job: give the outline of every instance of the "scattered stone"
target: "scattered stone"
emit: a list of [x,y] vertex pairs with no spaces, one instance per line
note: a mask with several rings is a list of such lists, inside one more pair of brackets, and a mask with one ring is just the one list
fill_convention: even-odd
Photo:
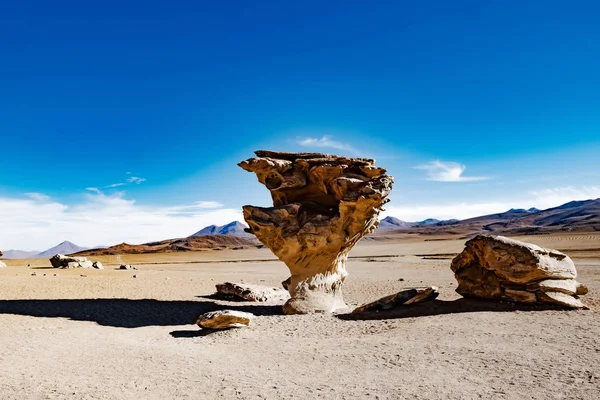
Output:
[[282,284],[288,287],[291,297],[284,306],[285,314],[300,314],[318,312],[332,312],[346,307],[341,288],[347,274],[345,265],[349,252],[363,236],[374,231],[378,225],[378,216],[392,188],[393,178],[387,175],[385,169],[375,166],[372,159],[342,157],[317,153],[292,153],[265,151],[256,151],[256,156],[240,163],[240,167],[247,171],[255,173],[259,181],[271,192],[273,207],[266,208],[250,206],[243,206],[244,217],[252,233],[282,261],[288,266],[292,276]]
[[7,266],[4,262],[0,260],[0,268],[6,268]]
[[35,273],[31,273],[31,276],[37,276],[37,274]]
[[465,249],[452,262],[451,266],[459,285],[456,291],[463,296],[531,303],[539,302],[557,304],[571,308],[587,308],[576,296],[587,293],[587,288],[575,280],[577,273],[573,261],[566,255],[556,250],[548,249],[500,236],[479,235],[465,243]]
[[213,329],[223,329],[243,327],[248,326],[254,317],[254,315],[250,313],[232,310],[220,310],[218,311],[209,312],[198,317],[196,324],[202,328]]
[[439,289],[434,286],[429,287],[406,289],[392,295],[387,296],[375,301],[356,308],[353,313],[365,312],[366,311],[374,311],[390,309],[397,306],[413,304],[433,300],[439,296]]
[[247,301],[256,302],[279,301],[284,301],[289,299],[290,297],[289,293],[285,290],[278,288],[266,286],[238,283],[224,282],[226,283],[220,283],[215,285],[218,294],[229,296],[233,296]]
[[66,256],[61,254],[57,254],[50,258],[51,265],[55,268],[63,268],[61,269],[70,268],[88,268],[92,267],[93,263],[85,257],[78,257]]
[[122,264],[124,265],[120,265],[119,269],[122,270],[131,270],[132,268],[132,266],[127,264]]
[[94,263],[93,261],[92,267],[96,269],[104,269],[103,264],[101,262],[97,261],[95,261]]
[[82,277],[87,277],[87,275],[83,274],[79,275]]
[[131,277],[136,278],[137,278],[137,275],[134,275]]

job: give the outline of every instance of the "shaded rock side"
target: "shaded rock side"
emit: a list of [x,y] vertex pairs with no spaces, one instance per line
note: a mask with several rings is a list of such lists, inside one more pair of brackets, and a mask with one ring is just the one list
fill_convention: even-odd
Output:
[[243,300],[254,302],[283,301],[288,300],[290,297],[288,291],[279,288],[257,285],[238,283],[225,282],[216,285],[217,294],[228,296],[233,296]]
[[413,304],[426,301],[433,300],[439,296],[439,289],[434,286],[431,287],[406,289],[392,295],[386,296],[373,302],[365,304],[354,309],[352,313],[356,313],[368,311],[374,311],[390,309],[397,306]]
[[61,254],[57,254],[50,258],[51,265],[55,268],[89,268],[93,267],[93,263],[85,257],[80,257],[66,256]]
[[243,206],[244,217],[249,226],[249,230],[282,261],[287,265],[291,273],[288,286],[291,298],[284,306],[284,312],[290,314],[320,312],[331,312],[345,307],[341,287],[347,274],[345,265],[348,254],[355,244],[365,235],[374,231],[378,224],[378,217],[392,188],[393,178],[387,175],[385,169],[375,166],[372,159],[342,157],[317,153],[289,153],[265,151],[257,151],[256,156],[240,163],[240,167],[247,171],[255,173],[259,182],[265,185],[272,195],[273,207],[264,208],[251,206]]
[[232,310],[221,310],[217,311],[209,312],[198,317],[196,324],[202,328],[209,329],[225,329],[249,326],[254,316],[254,315],[250,313]]
[[558,304],[569,308],[581,308],[585,307],[575,295],[587,293],[587,288],[575,280],[577,273],[573,261],[566,255],[556,250],[548,249],[500,236],[479,235],[466,243],[465,248],[452,262],[451,267],[459,284],[456,290],[461,296],[505,300],[527,303],[541,302]]

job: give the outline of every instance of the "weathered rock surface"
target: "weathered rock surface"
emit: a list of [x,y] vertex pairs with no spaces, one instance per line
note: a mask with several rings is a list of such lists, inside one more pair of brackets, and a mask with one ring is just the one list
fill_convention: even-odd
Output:
[[0,261],[0,268],[4,268],[8,266],[2,261]]
[[331,312],[345,307],[341,287],[347,274],[345,265],[348,254],[355,244],[365,235],[375,230],[378,224],[378,216],[392,188],[393,178],[387,175],[385,169],[375,166],[372,159],[342,157],[317,153],[291,153],[264,151],[257,151],[256,156],[240,163],[240,167],[247,171],[255,173],[259,181],[270,190],[274,206],[267,208],[243,206],[244,217],[249,226],[249,230],[282,261],[287,265],[291,273],[290,281],[285,281],[291,297],[284,306],[284,312],[290,314],[320,312]]
[[238,283],[225,282],[216,285],[217,293],[226,296],[233,296],[247,301],[256,302],[279,301],[284,301],[290,298],[288,291],[279,288],[257,285]]
[[196,324],[202,328],[213,329],[223,329],[243,327],[248,326],[254,317],[254,315],[250,313],[231,310],[220,310],[218,311],[208,312],[198,317]]
[[451,267],[459,284],[457,292],[466,297],[476,297],[488,299],[499,299],[528,303],[541,302],[552,303],[572,308],[586,308],[576,296],[587,293],[587,288],[575,280],[577,273],[573,261],[566,255],[556,250],[542,248],[533,244],[526,243],[500,236],[490,236],[480,235],[467,242],[464,250],[452,262]]
[[433,300],[439,296],[439,289],[434,286],[430,287],[406,289],[392,295],[386,296],[373,302],[361,306],[354,309],[353,313],[391,309],[391,308],[402,305],[406,305]]
[[122,270],[129,270],[133,269],[131,265],[125,264],[121,265],[120,265],[119,269]]
[[97,261],[95,261],[94,263],[93,261],[92,267],[96,269],[104,269],[103,264],[101,262]]
[[78,257],[66,256],[61,254],[57,254],[50,258],[51,265],[55,268],[60,268],[64,269],[69,268],[91,268],[94,264],[85,257]]

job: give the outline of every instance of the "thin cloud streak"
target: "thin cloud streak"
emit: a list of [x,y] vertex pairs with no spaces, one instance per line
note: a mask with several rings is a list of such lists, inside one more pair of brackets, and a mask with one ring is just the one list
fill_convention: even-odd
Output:
[[332,149],[354,152],[356,151],[351,145],[334,140],[332,136],[325,135],[319,138],[317,137],[297,137],[297,143],[303,147],[324,148],[334,148]]
[[466,169],[466,166],[462,164],[454,162],[445,162],[436,160],[434,161],[423,165],[412,167],[415,169],[427,171],[428,178],[425,179],[432,181],[445,182],[469,182],[480,181],[489,179],[489,177],[476,176],[466,177],[462,175]]

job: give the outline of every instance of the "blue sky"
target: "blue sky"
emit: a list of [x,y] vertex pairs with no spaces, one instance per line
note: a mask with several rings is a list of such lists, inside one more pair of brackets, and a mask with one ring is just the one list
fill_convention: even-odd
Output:
[[596,23],[600,8],[594,1],[486,2],[479,1],[369,2],[360,1],[240,2],[23,1],[0,4],[0,134],[2,138],[0,177],[0,248],[44,248],[66,239],[85,245],[137,242],[188,235],[211,223],[224,223],[239,217],[242,204],[269,205],[268,192],[235,164],[259,149],[318,151],[376,158],[397,180],[387,213],[406,220],[471,216],[512,207],[549,207],[574,199],[600,197],[600,24]]

